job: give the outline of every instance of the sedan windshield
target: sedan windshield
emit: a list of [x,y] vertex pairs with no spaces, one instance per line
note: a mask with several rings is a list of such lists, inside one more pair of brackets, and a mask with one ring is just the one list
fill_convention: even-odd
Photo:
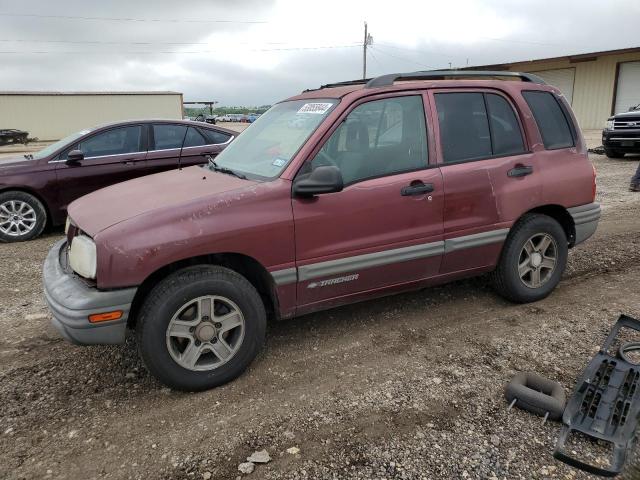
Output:
[[36,160],[44,158],[50,155],[60,149],[66,146],[82,136],[85,135],[91,131],[91,129],[86,129],[81,131],[74,133],[46,147],[39,151],[32,154],[32,158]]
[[[324,100],[313,99],[282,102],[274,106],[262,115],[221,153],[215,160],[216,166],[237,172],[250,178],[269,179],[277,177],[285,168],[304,143],[338,102],[336,99]],[[215,168],[211,164],[209,168]]]

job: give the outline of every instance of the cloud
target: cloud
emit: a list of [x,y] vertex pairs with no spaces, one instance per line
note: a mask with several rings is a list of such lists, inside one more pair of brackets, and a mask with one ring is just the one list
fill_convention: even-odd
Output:
[[[485,64],[638,46],[636,20],[640,13],[638,0],[554,0],[463,0],[444,2],[397,0],[391,3],[372,0],[324,0],[320,3],[296,0],[250,1],[237,2],[196,0],[180,3],[172,1],[116,1],[92,3],[78,0],[53,2],[37,0],[1,11],[8,13],[162,20],[168,21],[112,21],[0,16],[0,90],[176,90],[184,93],[186,100],[216,100],[227,105],[247,105],[271,103],[327,82],[356,78],[361,75],[363,21],[367,20],[374,40],[368,59],[370,75],[420,69]],[[262,23],[203,23],[210,20],[266,21]]]

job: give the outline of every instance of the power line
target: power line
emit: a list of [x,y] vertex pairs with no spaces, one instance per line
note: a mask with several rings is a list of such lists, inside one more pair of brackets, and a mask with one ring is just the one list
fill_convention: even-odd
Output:
[[180,23],[198,23],[203,24],[218,23],[241,24],[264,24],[270,22],[264,21],[223,20],[201,19],[168,19],[146,18],[124,17],[98,17],[80,16],[58,15],[32,14],[16,13],[0,13],[0,16],[5,17],[23,17],[42,18],[53,19],[76,20],[109,21],[117,21],[122,22],[126,21],[131,22],[157,22]]
[[[83,51],[79,50],[75,51],[58,51],[54,50],[30,51],[0,51],[0,54],[87,54],[91,55],[98,54],[194,54],[217,53],[225,50],[208,50],[186,51]],[[358,44],[348,45],[325,46],[305,47],[278,48],[266,49],[248,49],[248,51],[264,52],[281,51],[319,50],[326,49],[335,49],[361,47],[359,43]]]
[[[188,45],[210,45],[212,42],[135,42],[113,41],[91,40],[66,40],[32,39],[0,39],[0,42],[5,43],[38,43],[61,44],[114,45]],[[259,42],[266,45],[286,45],[290,42]],[[233,42],[233,45],[251,45],[251,42]],[[354,44],[360,42],[353,42]]]
[[388,56],[400,60],[407,62],[413,63],[422,67],[424,67],[430,69],[436,69],[437,67],[432,66],[421,63],[414,60],[403,57],[397,56],[386,51],[382,49],[380,49],[379,45],[375,44],[375,50]]

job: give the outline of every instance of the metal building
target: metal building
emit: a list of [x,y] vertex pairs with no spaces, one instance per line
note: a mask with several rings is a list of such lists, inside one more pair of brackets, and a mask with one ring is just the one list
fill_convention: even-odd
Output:
[[110,122],[141,118],[182,119],[182,93],[173,92],[17,92],[0,92],[0,128],[14,128],[28,131],[31,138],[36,137],[41,140],[56,140],[74,132],[85,128]]
[[632,106],[640,104],[640,47],[574,55],[494,65],[475,66],[471,69],[481,69],[519,71],[534,73],[561,90],[571,104],[582,129],[600,129],[604,127],[607,119],[611,114],[626,111]]

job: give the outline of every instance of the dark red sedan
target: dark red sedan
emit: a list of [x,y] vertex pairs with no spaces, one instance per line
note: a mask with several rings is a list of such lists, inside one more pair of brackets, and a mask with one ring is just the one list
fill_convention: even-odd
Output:
[[0,242],[12,242],[28,240],[37,237],[47,225],[58,225],[64,223],[68,204],[79,197],[104,187],[138,177],[176,168],[207,163],[209,157],[216,157],[238,134],[234,131],[201,123],[179,120],[144,120],[115,123],[80,131],[50,145],[38,152],[15,158],[0,158]]

